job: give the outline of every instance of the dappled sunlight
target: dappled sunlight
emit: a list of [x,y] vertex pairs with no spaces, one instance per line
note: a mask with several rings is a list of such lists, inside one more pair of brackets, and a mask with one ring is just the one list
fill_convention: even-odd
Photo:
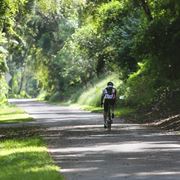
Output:
[[163,171],[159,172],[160,171],[155,171],[153,172],[143,172],[134,174],[134,175],[139,176],[144,176],[157,175],[180,175],[180,172],[167,172]]
[[180,172],[172,171],[162,171],[158,172],[160,171],[155,171],[151,172],[147,171],[147,172],[131,173],[121,173],[112,175],[111,178],[115,178],[126,177],[126,178],[131,177],[133,179],[147,179],[150,175],[150,178],[154,178],[160,176],[162,176],[162,179],[166,177],[168,179],[174,179],[173,176],[173,175],[177,176],[178,175],[179,177],[180,173]]
[[63,173],[74,172],[72,173],[81,172],[87,172],[96,170],[99,168],[88,167],[90,168],[78,168],[66,169],[62,169],[61,172]]
[[20,114],[16,114],[16,116],[12,115],[13,116],[7,115],[1,115],[0,117],[0,121],[7,120],[7,121],[10,120],[16,119],[20,119],[25,118],[23,119],[30,117],[28,115]]
[[[127,177],[132,180],[141,178],[149,180],[157,176],[162,176],[163,180],[168,175],[179,175],[180,171],[178,169],[180,163],[180,159],[178,159],[180,150],[180,144],[177,138],[177,136],[172,133],[167,133],[154,129],[149,129],[145,126],[141,126],[137,124],[118,124],[116,121],[112,128],[112,131],[109,132],[103,129],[102,125],[95,125],[91,124],[57,127],[46,128],[50,134],[54,134],[58,138],[56,139],[58,145],[54,144],[54,146],[49,147],[49,151],[54,158],[56,163],[61,165],[63,174],[68,177],[76,177],[76,179],[81,179],[89,177],[95,180],[97,176],[103,176],[99,173],[103,171],[104,177],[109,177],[109,179],[118,179],[122,177]],[[55,140],[48,135],[47,140],[53,141]],[[162,174],[154,173],[161,170]],[[103,169],[108,170],[104,173]],[[164,172],[171,172],[168,174],[162,172]],[[58,135],[55,133],[60,132]],[[113,164],[113,167],[110,165]]]
[[[180,180],[180,139],[178,135],[180,128],[180,6],[180,0],[72,0],[0,0],[0,107],[16,107],[21,108],[30,115],[24,115],[25,113],[14,111],[7,112],[0,109],[0,140],[4,141],[0,143],[0,180],[61,180],[58,167],[54,163],[61,167],[66,180],[119,180],[123,179],[134,180]],[[12,139],[17,140],[32,139],[37,136],[46,143],[32,145],[23,143],[22,147],[11,141],[12,146],[2,145],[4,142]],[[165,130],[177,132],[173,134],[168,134]],[[50,159],[47,149],[54,160]],[[75,106],[67,106],[73,102]],[[82,111],[84,107],[87,111]]]
[[[179,136],[173,133],[151,128],[137,124],[132,124],[122,123],[121,119],[115,118],[111,131],[109,131],[103,127],[103,118],[102,114],[93,114],[79,110],[68,108],[70,107],[60,107],[37,102],[39,103],[26,101],[25,106],[26,110],[37,119],[32,123],[26,123],[30,126],[33,125],[40,126],[43,131],[39,134],[47,141],[49,152],[52,156],[56,164],[62,167],[60,171],[64,174],[67,179],[81,180],[97,180],[97,177],[101,177],[108,180],[113,179],[119,180],[121,178],[126,178],[134,180],[144,179],[151,180],[159,176],[162,180],[171,179],[169,178],[179,176],[180,157],[179,159],[180,147]],[[41,171],[41,167],[35,167],[32,172]],[[19,107],[23,106],[23,104],[19,103]]]
[[[60,148],[58,149],[50,149],[51,154],[52,153],[57,152],[63,153],[66,152],[70,153],[75,152],[73,153],[80,152],[78,153],[89,152],[95,152],[102,153],[107,152],[120,153],[126,152],[124,153],[131,152],[150,152],[159,151],[164,152],[175,151],[179,151],[180,153],[180,145],[178,144],[171,144],[171,142],[161,142],[163,141],[157,142],[141,142],[127,141],[126,143],[114,144],[111,143],[99,144],[93,146],[79,147]],[[174,143],[173,141],[172,143]]]
[[[96,177],[101,176],[100,172],[103,172],[103,176],[112,179],[118,179],[122,177],[127,177],[132,180],[141,178],[150,180],[158,176],[162,176],[162,179],[166,179],[167,175],[172,176],[176,176],[180,174],[179,168],[180,164],[179,154],[180,150],[180,144],[177,138],[177,136],[172,133],[164,133],[157,130],[152,130],[139,125],[129,124],[121,124],[114,123],[111,132],[104,130],[101,125],[84,125],[66,126],[64,129],[52,127],[47,129],[51,133],[60,132],[57,139],[59,146],[55,145],[49,148],[50,153],[53,155],[56,163],[61,165],[63,174],[68,177],[76,177],[76,179],[90,177],[90,179],[96,179]],[[104,173],[103,168],[108,171]],[[50,137],[49,140],[54,141]],[[65,142],[66,146],[63,146]],[[113,167],[110,165],[113,164]]]
[[3,110],[3,107],[0,111],[0,125],[4,123],[16,123],[23,122],[32,121],[32,118],[26,113],[21,109],[20,108],[12,107],[8,107],[4,108]]
[[43,166],[38,166],[40,167],[36,166],[38,167],[34,166],[36,167],[29,167],[29,168],[24,170],[24,172],[32,172],[47,171],[58,171],[59,169],[57,166],[47,165],[44,164]]
[[20,148],[10,149],[0,150],[0,154],[1,156],[5,156],[17,153],[27,153],[30,152],[28,153],[33,152],[45,152],[47,149],[44,147],[33,147],[23,148],[24,147]]

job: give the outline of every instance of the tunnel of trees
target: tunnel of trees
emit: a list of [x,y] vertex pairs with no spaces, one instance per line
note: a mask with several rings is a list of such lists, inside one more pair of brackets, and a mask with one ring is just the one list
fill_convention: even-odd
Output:
[[124,104],[129,106],[153,108],[167,107],[178,112],[180,100],[180,1],[176,0],[11,0],[0,0],[0,104],[6,103],[7,98],[28,97],[36,97],[41,95],[47,100],[53,96],[63,100],[70,99],[72,94],[80,89],[95,85],[96,80],[102,79],[112,73],[116,74],[122,83],[118,88],[119,94],[125,97]]

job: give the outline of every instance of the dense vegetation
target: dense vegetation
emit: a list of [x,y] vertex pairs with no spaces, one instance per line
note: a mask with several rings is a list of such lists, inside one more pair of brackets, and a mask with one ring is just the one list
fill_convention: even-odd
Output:
[[[144,107],[156,110],[167,107],[172,110],[178,110],[180,99],[180,73],[179,69],[180,65],[180,53],[179,49],[180,45],[180,2],[176,0],[101,0],[97,1],[87,0],[79,0],[75,1],[67,0],[14,0],[10,2],[9,0],[2,0],[0,3],[0,61],[0,102],[5,103],[7,97],[35,97],[39,95],[48,100],[65,100],[70,99],[77,101],[77,92],[81,92],[89,87],[95,86],[98,81],[113,74],[117,75],[119,80],[118,89],[120,95],[125,97],[123,101],[124,105],[129,106],[133,106],[139,109]],[[4,78],[6,73],[6,79],[9,79],[8,86]],[[11,78],[7,78],[7,71]],[[97,101],[94,105],[98,105]]]

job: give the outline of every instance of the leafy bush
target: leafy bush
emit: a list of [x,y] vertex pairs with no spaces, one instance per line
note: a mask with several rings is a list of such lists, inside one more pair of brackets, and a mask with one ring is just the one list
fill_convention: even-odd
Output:
[[49,99],[49,101],[54,102],[62,101],[63,99],[63,97],[59,91],[55,92]]
[[99,106],[100,104],[100,102],[102,91],[107,85],[107,82],[112,81],[114,84],[116,88],[118,88],[122,82],[119,79],[117,75],[113,74],[114,75],[106,76],[104,77],[106,78],[99,80],[100,81],[95,84],[95,85],[88,88],[81,94],[77,101],[78,104],[84,105],[95,106]]
[[139,63],[139,70],[130,75],[130,76],[127,81],[127,88],[125,94],[126,99],[127,103],[137,106],[137,107],[146,106],[152,103],[154,95],[155,95],[154,85],[155,83],[155,78],[150,72],[150,64],[147,60],[142,63]]

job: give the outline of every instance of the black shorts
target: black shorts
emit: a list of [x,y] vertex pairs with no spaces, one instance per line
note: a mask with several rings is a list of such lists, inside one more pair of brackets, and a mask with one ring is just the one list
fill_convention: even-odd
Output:
[[104,102],[104,111],[107,112],[108,112],[108,106],[110,105],[112,108],[115,104],[115,99],[105,99]]

